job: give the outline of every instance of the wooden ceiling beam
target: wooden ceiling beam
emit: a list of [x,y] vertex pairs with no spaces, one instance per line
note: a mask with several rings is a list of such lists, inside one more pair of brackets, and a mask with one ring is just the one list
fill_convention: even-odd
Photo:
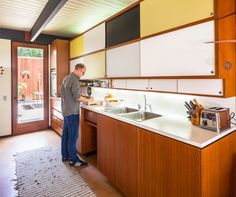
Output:
[[44,8],[37,19],[32,28],[30,32],[30,36],[31,38],[30,40],[32,43],[43,30],[45,27],[52,19],[57,13],[64,5],[68,0],[48,0],[48,1]]

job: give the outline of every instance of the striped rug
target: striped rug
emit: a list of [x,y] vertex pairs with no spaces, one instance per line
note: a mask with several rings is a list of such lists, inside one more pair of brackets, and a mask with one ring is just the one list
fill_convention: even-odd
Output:
[[16,165],[16,169],[17,181],[15,188],[18,193],[18,197],[80,197],[78,196],[87,197],[91,197],[96,196],[79,174],[79,172],[72,167],[70,167],[68,163],[62,163],[61,158],[60,151],[52,147],[45,147],[20,153],[15,154]]

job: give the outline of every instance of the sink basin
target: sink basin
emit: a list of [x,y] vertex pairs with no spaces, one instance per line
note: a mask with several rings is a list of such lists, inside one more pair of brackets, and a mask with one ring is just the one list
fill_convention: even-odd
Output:
[[105,110],[107,112],[113,114],[117,114],[117,115],[130,113],[131,112],[138,112],[138,110],[136,109],[131,108],[127,107],[124,107],[120,108],[113,108]]
[[151,119],[159,117],[161,117],[161,115],[155,113],[149,112],[144,111],[144,112],[137,111],[137,112],[128,113],[126,114],[122,114],[122,117],[124,117],[128,119],[134,120],[135,121],[140,122]]

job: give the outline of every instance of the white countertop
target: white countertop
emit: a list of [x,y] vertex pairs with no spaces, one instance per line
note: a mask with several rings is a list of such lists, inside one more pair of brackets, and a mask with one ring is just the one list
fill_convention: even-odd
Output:
[[128,119],[121,116],[112,114],[105,111],[105,106],[88,106],[82,104],[81,107],[95,112],[101,114],[105,115],[124,122],[128,123],[164,136],[166,136],[179,141],[195,146],[199,148],[203,148],[212,143],[232,132],[236,131],[236,127],[232,127],[229,129],[220,132],[216,132],[200,128],[191,124],[190,121],[183,119],[177,119],[176,117],[168,116],[164,116],[139,122]]

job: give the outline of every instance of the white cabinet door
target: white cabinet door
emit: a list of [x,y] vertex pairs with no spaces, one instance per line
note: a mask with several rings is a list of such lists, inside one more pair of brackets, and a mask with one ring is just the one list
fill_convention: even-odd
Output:
[[85,64],[84,63],[84,57],[80,57],[82,58],[78,58],[70,61],[70,72],[73,72],[74,70],[75,65],[79,63]]
[[81,79],[89,79],[104,78],[105,74],[105,51],[101,51],[101,52],[91,54],[77,59],[71,61],[70,64],[70,69],[71,73],[74,69],[74,67],[77,63],[81,63],[85,64],[86,68],[86,72],[84,76],[81,77]]
[[141,41],[141,76],[195,76],[214,75],[215,71],[215,65],[214,44],[205,44],[206,41],[214,40],[214,21],[210,21],[204,23],[185,28],[175,31],[157,36],[147,39]]
[[143,90],[148,90],[148,79],[136,79],[138,80],[134,79],[129,79],[131,80],[127,80],[127,89]]
[[210,95],[215,95],[222,96],[223,94],[223,80],[221,79],[179,79],[178,82],[178,92],[183,93],[197,94]]
[[175,79],[150,79],[149,82],[149,90],[163,91],[168,92],[177,92],[177,80]]
[[106,54],[107,68],[107,73],[108,77],[133,77],[140,76],[140,42],[136,42],[131,44],[112,49],[108,50]]
[[112,80],[112,88],[121,88],[126,89],[127,87],[127,81],[125,80]]
[[105,49],[105,23],[102,23],[102,24],[90,30],[84,34],[84,52],[85,54],[89,53],[103,49]]
[[0,39],[0,65],[1,69],[3,69],[2,74],[0,74],[0,85],[1,83],[0,90],[0,110],[1,108],[0,118],[1,122],[0,127],[0,136],[10,135],[11,133],[11,116],[12,118],[11,111],[11,42],[10,40]]

